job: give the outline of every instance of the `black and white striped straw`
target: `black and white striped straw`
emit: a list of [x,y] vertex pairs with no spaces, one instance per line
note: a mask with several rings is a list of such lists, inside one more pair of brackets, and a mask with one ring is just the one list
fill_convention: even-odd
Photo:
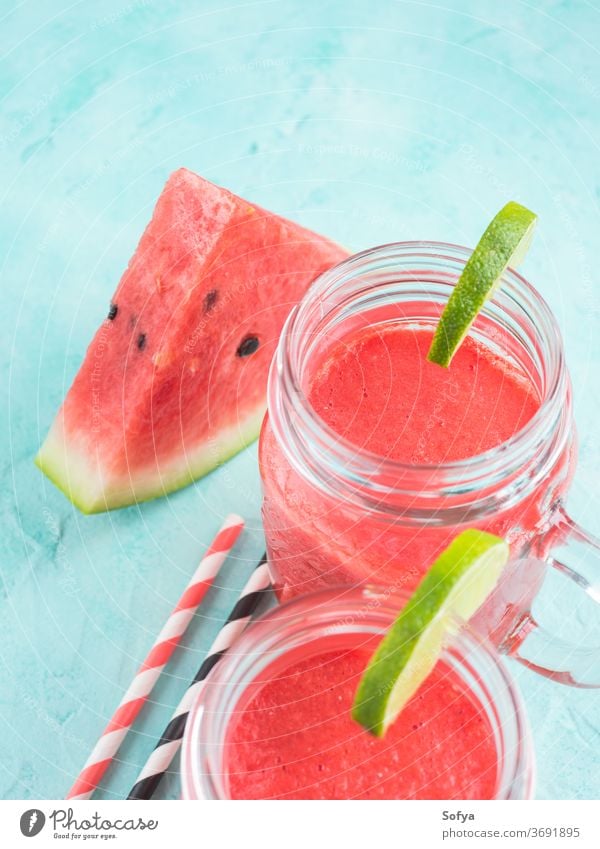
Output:
[[208,652],[195,677],[175,711],[156,746],[139,775],[127,798],[131,800],[146,800],[152,798],[180,747],[190,710],[205,684],[205,680],[211,671],[233,644],[246,627],[260,602],[271,585],[266,554],[264,554],[243,589],[227,620],[222,627]]

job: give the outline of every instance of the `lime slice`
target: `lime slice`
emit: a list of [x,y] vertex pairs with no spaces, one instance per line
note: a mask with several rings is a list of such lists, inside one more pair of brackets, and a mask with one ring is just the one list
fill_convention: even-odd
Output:
[[465,266],[440,318],[427,356],[428,360],[441,366],[448,367],[455,353],[461,344],[485,302],[493,293],[508,266],[516,267],[523,259],[530,245],[537,217],[533,212],[512,200],[505,205],[490,223]]
[[460,620],[467,621],[483,603],[494,587],[509,555],[509,547],[502,539],[482,531],[470,529],[459,534],[433,564],[383,639],[369,662],[357,690],[352,710],[352,717],[374,735],[381,737],[436,664],[444,645],[456,631]]

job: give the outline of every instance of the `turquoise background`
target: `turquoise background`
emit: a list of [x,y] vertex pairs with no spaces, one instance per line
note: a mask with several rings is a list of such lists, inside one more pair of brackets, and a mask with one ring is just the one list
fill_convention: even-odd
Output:
[[[592,530],[600,531],[597,489],[600,464],[598,371],[600,302],[596,277],[599,216],[600,7],[594,2],[372,2],[279,0],[238,4],[141,0],[94,3],[28,0],[2,4],[0,222],[4,332],[0,335],[2,420],[0,656],[0,798],[63,796],[226,512],[236,509],[247,518],[248,530],[168,672],[106,781],[101,796],[123,797],[235,598],[235,591],[262,550],[256,448],[251,448],[205,480],[164,500],[106,515],[85,518],[37,471],[32,462],[170,171],[182,165],[356,249],[395,239],[428,238],[473,245],[487,221],[507,199],[515,198],[539,212],[539,231],[523,270],[551,303],[564,334],[581,438],[580,463],[569,504],[574,515]],[[530,714],[538,760],[539,798],[599,798],[600,709],[597,694],[566,689],[513,665]],[[170,798],[179,793],[175,776],[162,788]]]

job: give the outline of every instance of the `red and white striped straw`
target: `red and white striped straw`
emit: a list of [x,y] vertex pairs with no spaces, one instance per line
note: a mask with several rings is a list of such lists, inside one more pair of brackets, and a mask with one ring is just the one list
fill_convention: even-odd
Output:
[[169,660],[208,590],[243,528],[244,522],[239,516],[233,514],[228,516],[200,563],[196,571],[121,701],[113,716],[95,746],[80,774],[65,798],[82,800],[90,798],[116,754],[121,744],[149,696],[162,671]]
[[266,553],[250,576],[228,618],[220,630],[199,669],[176,709],[155,748],[152,752],[127,798],[131,800],[147,800],[152,798],[173,760],[181,745],[190,710],[207,683],[207,679],[212,669],[218,664],[250,622],[252,617],[271,585]]

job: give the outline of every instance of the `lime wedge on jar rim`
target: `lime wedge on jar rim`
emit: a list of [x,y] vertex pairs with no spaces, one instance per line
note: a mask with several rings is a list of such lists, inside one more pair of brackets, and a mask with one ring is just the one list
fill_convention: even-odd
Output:
[[464,339],[486,300],[491,297],[508,266],[515,267],[523,260],[531,241],[537,217],[533,212],[512,200],[504,206],[488,226],[466,264],[440,318],[427,356],[428,360],[441,366],[448,367],[455,353]]
[[352,710],[353,718],[375,736],[382,737],[406,704],[433,669],[445,645],[456,631],[460,620],[467,621],[484,602],[494,587],[509,556],[509,547],[502,538],[470,528],[457,536],[432,565],[370,659],[357,690]]

